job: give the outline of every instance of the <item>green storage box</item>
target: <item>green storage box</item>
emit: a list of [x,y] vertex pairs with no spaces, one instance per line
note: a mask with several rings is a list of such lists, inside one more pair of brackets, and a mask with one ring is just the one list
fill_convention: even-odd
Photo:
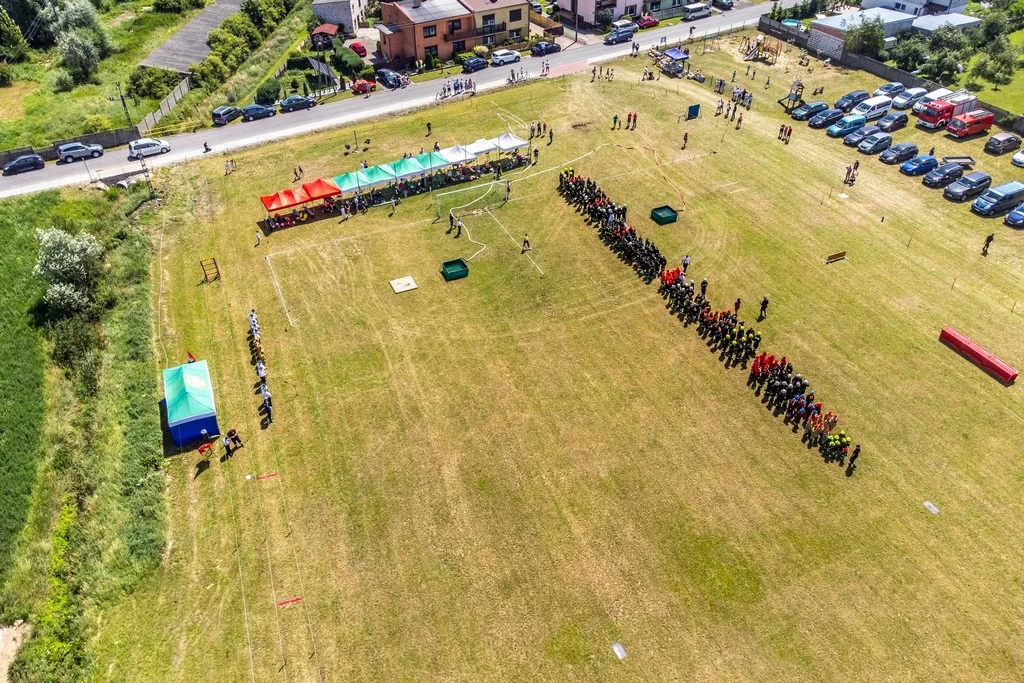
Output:
[[469,273],[468,265],[462,258],[446,261],[442,263],[441,273],[446,281],[450,281],[467,277]]
[[653,221],[660,225],[676,222],[677,218],[677,212],[667,205],[665,206],[661,206],[653,209],[650,216]]

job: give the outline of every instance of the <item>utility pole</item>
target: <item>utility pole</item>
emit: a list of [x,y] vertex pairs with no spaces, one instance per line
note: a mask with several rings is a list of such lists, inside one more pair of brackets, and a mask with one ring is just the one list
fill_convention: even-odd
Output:
[[116,85],[118,96],[122,104],[123,109],[126,120],[127,127],[131,128],[133,125],[123,92],[121,87],[121,83],[119,80]]

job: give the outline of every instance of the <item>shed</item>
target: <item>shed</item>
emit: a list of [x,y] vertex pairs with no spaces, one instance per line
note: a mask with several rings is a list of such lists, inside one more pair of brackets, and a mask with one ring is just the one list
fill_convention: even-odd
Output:
[[842,57],[846,33],[867,20],[881,19],[884,27],[885,37],[892,37],[902,32],[911,30],[915,18],[912,14],[877,7],[814,20],[810,24],[810,31],[808,39],[808,48],[837,59]]
[[961,29],[967,29],[978,26],[982,23],[981,18],[969,16],[957,13],[939,14],[919,17],[912,24],[914,31],[922,33],[929,34],[941,26],[948,24]]
[[165,369],[163,375],[167,425],[174,443],[180,447],[201,438],[204,429],[209,436],[219,434],[214,398],[207,362],[204,360]]
[[322,23],[310,32],[311,39],[316,49],[326,50],[331,46],[332,42],[337,36],[339,32],[339,28],[336,24],[328,23]]

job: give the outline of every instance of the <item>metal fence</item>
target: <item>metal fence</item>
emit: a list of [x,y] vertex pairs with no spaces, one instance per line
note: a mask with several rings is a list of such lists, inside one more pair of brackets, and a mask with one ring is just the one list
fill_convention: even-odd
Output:
[[[886,81],[898,81],[908,87],[922,87],[933,90],[943,87],[939,84],[865,56],[853,53],[844,49],[838,58],[831,58],[836,62],[846,67],[868,72],[881,78]],[[797,28],[786,26],[763,15],[758,22],[758,30],[771,36],[785,40],[802,48],[807,48],[808,34]],[[1002,126],[1007,126],[1007,119],[1013,119],[1008,127],[1017,132],[1024,132],[1024,116],[1001,108],[979,99],[978,106],[994,113],[998,124]],[[820,57],[814,50],[808,50]]]
[[173,108],[191,89],[191,80],[190,76],[186,76],[159,104],[156,111],[152,112],[142,119],[138,125],[139,131],[144,135],[151,131],[162,118],[168,114]]

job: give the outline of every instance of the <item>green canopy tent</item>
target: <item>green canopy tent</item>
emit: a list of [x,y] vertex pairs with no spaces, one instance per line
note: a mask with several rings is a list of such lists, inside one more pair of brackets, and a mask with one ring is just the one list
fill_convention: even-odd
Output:
[[371,184],[362,169],[357,171],[348,173],[333,178],[334,183],[338,186],[342,193],[350,193],[370,187]]
[[382,164],[364,170],[363,172],[366,178],[371,185],[378,185],[392,182],[398,178],[388,164]]
[[397,178],[401,179],[423,174],[427,172],[414,158],[405,158],[388,165]]
[[219,434],[213,392],[207,362],[203,360],[163,370],[163,375],[167,424],[176,445],[182,446],[200,438],[204,429],[209,436]]
[[412,158],[426,171],[432,171],[442,169],[452,164],[437,152],[429,152]]

